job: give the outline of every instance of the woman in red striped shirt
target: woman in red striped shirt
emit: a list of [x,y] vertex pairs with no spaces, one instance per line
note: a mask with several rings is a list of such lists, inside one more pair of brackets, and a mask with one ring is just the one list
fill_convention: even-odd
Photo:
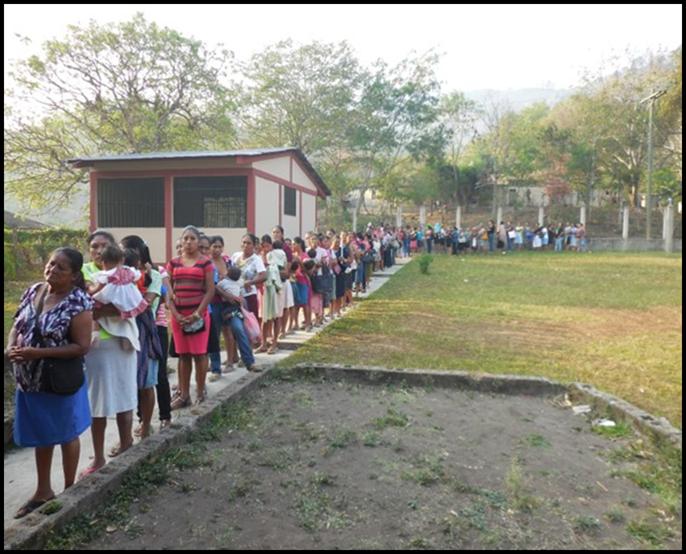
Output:
[[175,348],[179,358],[179,388],[171,406],[172,410],[190,406],[190,378],[192,370],[192,361],[195,359],[197,392],[196,402],[201,404],[206,398],[205,380],[208,367],[207,348],[210,325],[209,314],[207,308],[214,294],[213,266],[211,260],[200,253],[199,247],[200,231],[193,226],[187,226],[182,233],[182,255],[168,262],[167,269],[173,291],[173,299],[170,303],[171,324]]

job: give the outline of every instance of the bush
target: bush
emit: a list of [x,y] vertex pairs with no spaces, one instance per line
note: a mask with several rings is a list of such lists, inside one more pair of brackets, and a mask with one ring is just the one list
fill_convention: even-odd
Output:
[[418,258],[418,262],[420,267],[421,274],[429,274],[429,266],[433,260],[433,256],[425,253]]
[[[39,229],[27,230],[11,229],[5,226],[4,241],[5,262],[4,267],[4,280],[11,280],[20,279],[28,275],[32,275],[38,270],[42,270],[52,251],[59,247],[70,246],[82,252],[86,249],[86,241],[89,231],[61,228]],[[8,254],[11,254],[8,262]]]

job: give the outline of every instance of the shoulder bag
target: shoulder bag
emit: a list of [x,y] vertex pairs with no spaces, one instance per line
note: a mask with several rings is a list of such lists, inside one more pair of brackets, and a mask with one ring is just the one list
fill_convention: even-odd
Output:
[[[40,391],[60,395],[73,395],[80,389],[85,380],[83,368],[84,358],[80,356],[73,358],[42,358],[43,362],[41,374]],[[39,327],[38,320],[42,312],[44,300],[47,293],[47,286],[46,284],[41,292],[34,325],[34,342],[37,342],[36,346],[45,347],[42,334]]]

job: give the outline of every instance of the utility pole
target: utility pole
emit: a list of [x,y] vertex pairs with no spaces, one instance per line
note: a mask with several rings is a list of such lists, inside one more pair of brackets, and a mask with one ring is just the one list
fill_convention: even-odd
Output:
[[496,219],[497,201],[497,172],[496,161],[495,157],[492,158],[493,164],[493,173],[492,177],[493,181],[493,196],[492,217]]
[[655,100],[667,93],[666,90],[662,89],[654,92],[650,95],[639,102],[639,105],[649,101],[649,114],[648,137],[648,180],[646,204],[646,239],[651,239],[651,234],[652,188],[653,156],[653,142],[652,138],[653,134],[652,130],[653,122],[653,110]]

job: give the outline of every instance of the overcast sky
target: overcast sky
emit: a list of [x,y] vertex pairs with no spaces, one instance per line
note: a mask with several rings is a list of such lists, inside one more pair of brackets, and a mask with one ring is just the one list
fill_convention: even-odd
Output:
[[[579,84],[583,68],[598,69],[615,55],[626,61],[625,50],[637,54],[660,49],[672,50],[682,43],[682,8],[680,4],[666,5],[395,5],[172,5],[125,4],[121,5],[29,5],[4,4],[5,69],[8,61],[32,55],[48,39],[65,37],[68,24],[86,24],[91,18],[102,24],[127,20],[137,11],[143,12],[147,19],[213,45],[221,42],[242,60],[282,39],[291,38],[298,43],[348,41],[364,65],[380,57],[392,64],[399,61],[413,50],[422,53],[433,47],[443,54],[438,69],[444,90],[507,89],[538,87],[567,88]],[[17,34],[29,37],[33,44],[27,46],[18,41]]]

